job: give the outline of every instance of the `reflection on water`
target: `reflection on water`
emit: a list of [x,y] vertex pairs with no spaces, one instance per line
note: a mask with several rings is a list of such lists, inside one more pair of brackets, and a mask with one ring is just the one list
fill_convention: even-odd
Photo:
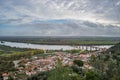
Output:
[[91,46],[77,46],[63,45],[47,45],[33,44],[24,43],[10,42],[6,42],[5,40],[3,44],[1,41],[0,45],[4,45],[12,47],[25,48],[38,49],[52,50],[61,50],[59,49],[68,50],[75,49],[79,49],[86,50],[84,49],[91,50],[89,49],[94,50],[97,48],[109,48],[113,45],[105,45]]

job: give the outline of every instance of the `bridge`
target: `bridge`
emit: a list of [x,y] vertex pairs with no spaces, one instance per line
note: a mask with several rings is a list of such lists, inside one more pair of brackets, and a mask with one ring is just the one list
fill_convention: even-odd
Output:
[[91,46],[79,45],[75,46],[77,45],[73,46],[75,48],[73,49],[84,50],[90,50],[88,51],[97,50],[101,50],[106,48],[102,48],[99,46]]

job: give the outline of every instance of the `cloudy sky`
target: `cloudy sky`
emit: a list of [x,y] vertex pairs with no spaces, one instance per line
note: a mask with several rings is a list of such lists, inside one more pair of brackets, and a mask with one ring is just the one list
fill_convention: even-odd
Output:
[[120,37],[120,0],[0,0],[0,36],[113,36],[117,37],[116,36]]

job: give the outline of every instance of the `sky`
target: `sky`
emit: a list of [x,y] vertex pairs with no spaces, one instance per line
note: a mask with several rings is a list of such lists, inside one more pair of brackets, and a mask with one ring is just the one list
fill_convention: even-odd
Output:
[[120,37],[120,0],[0,0],[0,36],[107,36]]

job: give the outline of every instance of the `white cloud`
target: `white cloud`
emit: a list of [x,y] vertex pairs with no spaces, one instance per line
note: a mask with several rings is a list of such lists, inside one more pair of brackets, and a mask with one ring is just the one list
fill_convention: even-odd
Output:
[[[119,20],[116,19],[115,11],[113,6],[111,6],[115,3],[118,5],[119,5],[119,0],[115,0],[116,2],[112,3],[112,1],[108,0],[99,0],[101,1],[95,0],[28,0],[30,1],[23,0],[17,1],[19,0],[8,0],[4,1],[2,0],[1,3],[2,4],[3,4],[0,8],[3,11],[0,11],[0,15],[2,16],[6,16],[3,18],[8,19],[19,19],[19,18],[23,19],[20,23],[29,23],[33,20],[51,19],[66,19],[64,18],[73,19],[88,20],[93,22],[112,23],[118,23]],[[116,11],[119,12],[120,12],[120,11]],[[26,16],[28,17],[25,17]]]
[[[118,27],[120,27],[120,16],[118,15],[120,12],[120,1],[118,0],[0,0],[0,24],[6,24],[14,26],[23,26],[24,24],[24,27],[29,26],[34,30],[36,30],[32,33],[31,33],[28,31],[23,31],[25,34],[25,32],[29,34],[28,35],[32,34],[31,35],[37,34],[40,35],[43,33],[45,33],[45,35],[52,35],[52,34],[56,35],[88,35],[88,34],[91,29],[91,35],[94,35],[94,32],[97,36],[97,31],[102,30],[101,32],[105,33],[104,34],[100,33],[98,35],[102,35],[107,34],[108,36],[108,33],[111,35],[115,34],[116,31],[117,36],[120,30]],[[73,21],[75,20],[75,23],[73,24],[63,24],[57,23],[53,25],[53,24],[49,26],[48,23],[47,23],[43,25],[39,24],[39,20],[40,21],[44,20],[43,22],[46,20],[57,20],[65,19],[69,19]],[[109,28],[106,28],[100,29],[100,26],[99,27],[99,29],[94,27],[95,28],[91,28],[90,25],[86,25],[83,23],[81,23],[81,21],[85,22],[87,21],[96,24],[102,24],[101,26],[102,26],[110,27]],[[22,29],[21,31],[16,32],[18,33],[20,34],[22,33]],[[78,28],[73,28],[74,26],[75,24],[77,27]],[[30,29],[28,27],[26,28],[24,28],[29,30]],[[37,23],[34,23],[34,21],[38,21]],[[65,30],[68,30],[72,32],[68,32]],[[80,28],[80,25],[82,25],[82,28]],[[86,34],[83,31],[87,30],[86,31]],[[105,32],[103,29],[106,29]],[[110,28],[112,28],[112,30],[109,29]],[[111,33],[108,32],[109,31],[111,31]],[[12,36],[15,32],[13,32]],[[117,29],[113,28],[116,27]],[[82,29],[84,30],[82,31],[82,30],[79,29]],[[107,32],[107,29],[109,30]],[[60,27],[63,26],[62,28]],[[111,27],[108,26],[113,26]],[[36,27],[37,25],[37,29]],[[10,31],[12,32],[12,30]],[[96,29],[96,33],[95,31]],[[77,20],[79,21],[76,21]],[[50,27],[47,27],[48,26]],[[52,27],[53,26],[55,27]],[[23,30],[23,27],[22,28]],[[115,31],[112,31],[113,30]],[[61,33],[62,32],[64,33]]]
[[64,22],[57,22],[55,25],[54,21],[52,22],[46,22],[46,21],[41,23],[27,24],[17,26],[13,26],[9,27],[8,25],[7,29],[5,26],[5,28],[1,28],[0,31],[1,29],[0,33],[0,37],[1,35],[14,36],[12,35],[17,36],[22,36],[20,35],[25,36],[102,36],[100,35],[108,36],[112,36],[116,37],[120,36],[119,33],[120,35],[120,27],[118,27],[110,25],[97,24],[89,22],[90,21],[85,22],[87,21],[76,21],[72,20],[74,21],[70,20],[70,21],[65,20]]

